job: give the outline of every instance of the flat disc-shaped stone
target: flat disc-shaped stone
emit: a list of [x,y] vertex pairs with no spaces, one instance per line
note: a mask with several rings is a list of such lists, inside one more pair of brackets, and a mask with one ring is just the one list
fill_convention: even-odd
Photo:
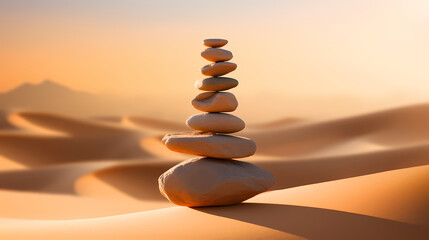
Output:
[[239,203],[269,189],[274,183],[274,177],[268,172],[250,163],[235,160],[207,158],[195,158],[183,162],[173,167],[161,175],[158,180],[160,192],[169,200],[173,203],[178,205],[191,207],[206,206],[229,205]]
[[233,94],[228,92],[205,92],[198,95],[193,99],[191,103],[195,109],[206,112],[232,112],[237,108],[238,104],[237,100]]
[[195,83],[195,87],[200,90],[207,91],[222,91],[230,89],[235,87],[238,86],[239,82],[235,79],[226,77],[212,77],[208,78],[202,79],[196,81]]
[[216,48],[224,46],[229,42],[225,39],[205,39],[204,41],[203,39],[203,44],[208,47]]
[[201,52],[201,56],[207,60],[210,61],[215,62],[224,61],[228,61],[232,59],[233,58],[233,54],[229,51],[224,49],[214,48],[208,48]]
[[227,133],[232,133],[241,131],[245,128],[245,124],[243,120],[233,115],[224,113],[204,113],[202,114],[194,115],[187,119],[186,124],[191,128],[195,130],[204,132]]
[[165,135],[162,141],[170,150],[182,153],[216,158],[223,158],[227,159],[248,157],[254,154],[256,150],[256,144],[251,139],[240,137],[210,133],[204,133],[194,132],[192,133],[170,134]]
[[237,68],[237,65],[235,63],[227,62],[217,62],[215,63],[209,64],[204,66],[201,70],[202,74],[208,76],[221,76],[229,73],[233,71]]

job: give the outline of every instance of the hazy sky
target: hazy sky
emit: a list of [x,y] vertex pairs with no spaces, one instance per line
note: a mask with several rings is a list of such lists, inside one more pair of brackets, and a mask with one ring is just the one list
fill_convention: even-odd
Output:
[[379,96],[393,94],[428,95],[429,88],[429,0],[323,0],[234,1],[228,0],[206,1],[126,0],[118,1],[96,0],[89,1],[85,0],[1,0],[0,5],[0,91],[5,91],[24,82],[38,82],[48,78],[76,89],[123,95],[148,95],[173,99],[178,96],[192,97],[197,92],[193,87],[194,81],[202,76],[198,70],[207,62],[199,56],[204,47],[201,42],[204,38],[215,37],[226,38],[231,42],[225,47],[233,52],[238,68],[232,75],[240,81],[240,86],[234,91],[243,98],[263,94],[280,97],[289,95],[324,96],[338,95]]

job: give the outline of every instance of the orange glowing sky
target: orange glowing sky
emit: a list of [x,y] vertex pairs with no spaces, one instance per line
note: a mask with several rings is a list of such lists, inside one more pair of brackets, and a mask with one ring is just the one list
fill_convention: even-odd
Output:
[[36,83],[48,78],[73,88],[93,92],[129,95],[161,96],[172,99],[181,96],[192,97],[196,92],[192,83],[201,76],[199,68],[207,63],[199,55],[204,48],[201,43],[202,39],[210,37],[221,37],[229,39],[230,43],[225,47],[234,53],[234,61],[240,66],[231,76],[240,80],[240,87],[234,91],[244,98],[257,95],[302,96],[373,96],[396,95],[418,96],[423,100],[429,91],[429,5],[427,0],[376,0],[346,1],[342,0],[236,1],[219,0],[215,3],[208,1],[138,1],[134,0],[116,1],[105,1],[5,0],[0,2],[0,91],[6,91],[24,82]]

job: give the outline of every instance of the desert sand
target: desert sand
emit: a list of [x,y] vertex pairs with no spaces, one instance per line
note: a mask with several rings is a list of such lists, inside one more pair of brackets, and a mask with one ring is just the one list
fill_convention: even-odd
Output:
[[429,104],[420,104],[336,119],[317,121],[296,116],[286,116],[285,120],[246,127],[240,134],[253,139],[257,145],[256,154],[246,160],[275,175],[275,185],[268,191],[237,205],[217,207],[193,208],[175,206],[160,194],[157,179],[161,173],[191,156],[169,151],[161,142],[162,136],[171,131],[182,131],[184,123],[133,116],[114,117],[114,122],[99,118],[81,118],[50,113],[7,110],[0,113],[0,222],[0,239],[295,239],[337,240],[350,239],[429,239]]

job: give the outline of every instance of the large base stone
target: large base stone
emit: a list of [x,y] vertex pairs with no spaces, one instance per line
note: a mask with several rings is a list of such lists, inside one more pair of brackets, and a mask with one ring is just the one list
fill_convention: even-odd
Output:
[[204,158],[194,158],[183,162],[175,166],[164,173],[159,177],[159,188],[162,194],[173,203],[179,205],[192,207],[207,206],[230,205],[239,203],[269,189],[274,183],[274,177],[266,171],[250,163],[234,160],[226,159]]

